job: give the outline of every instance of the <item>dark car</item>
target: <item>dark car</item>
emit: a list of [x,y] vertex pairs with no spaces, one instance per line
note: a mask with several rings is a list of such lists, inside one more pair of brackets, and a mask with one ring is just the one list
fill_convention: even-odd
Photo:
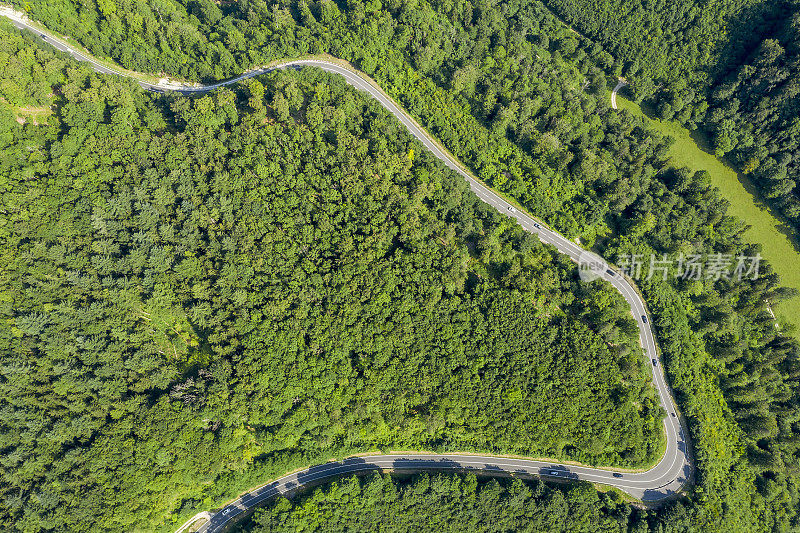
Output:
[[653,366],[657,366],[658,362],[656,358],[653,358],[652,361]]
[[607,269],[606,272],[611,276],[615,276],[615,272],[613,270],[609,269]]
[[674,413],[671,413],[672,418],[673,417],[676,417],[676,413],[672,412]]
[[645,324],[648,323],[647,317],[646,315],[642,315],[642,320]]
[[541,226],[537,223],[533,223],[533,226],[536,228],[541,229]]
[[621,478],[624,476],[620,473],[615,472],[615,473],[611,474],[616,478]]

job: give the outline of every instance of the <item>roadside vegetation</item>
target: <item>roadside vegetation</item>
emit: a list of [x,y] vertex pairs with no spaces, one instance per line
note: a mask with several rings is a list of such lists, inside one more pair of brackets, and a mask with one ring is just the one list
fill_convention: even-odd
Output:
[[[251,519],[237,526],[234,531],[248,533],[311,531],[326,532],[359,531],[407,532],[454,532],[543,531],[554,533],[593,532],[645,533],[658,529],[649,527],[648,520],[655,513],[631,508],[615,493],[599,493],[589,484],[580,482],[562,485],[547,485],[537,480],[532,481],[477,478],[473,475],[424,474],[400,477],[374,475],[361,478],[353,476],[321,487],[290,500],[281,498],[256,511]],[[681,520],[686,524],[686,514],[674,509],[669,531],[680,531]]]
[[[84,264],[112,268],[103,258],[128,252],[130,245],[115,248],[112,232],[124,227],[144,253],[130,259],[143,283],[126,287],[137,322],[174,313],[170,326],[152,327],[155,346],[175,345],[175,369],[154,354],[140,367],[159,374],[151,381],[134,426],[147,430],[169,419],[196,423],[195,440],[209,447],[202,460],[154,452],[162,474],[182,496],[164,501],[162,486],[145,477],[134,482],[155,490],[132,514],[156,522],[169,510],[179,515],[279,468],[325,455],[319,446],[390,446],[392,442],[436,443],[444,448],[525,442],[580,459],[624,460],[623,446],[607,451],[600,420],[618,415],[593,407],[597,425],[571,440],[554,441],[555,423],[525,435],[515,425],[519,404],[547,418],[572,406],[547,394],[578,385],[559,370],[592,361],[583,371],[603,375],[602,362],[637,377],[641,356],[629,341],[637,335],[612,291],[599,285],[575,285],[573,267],[464,194],[465,185],[433,161],[376,107],[345,90],[331,93],[334,79],[304,73],[298,78],[284,74],[196,100],[174,98],[166,111],[119,92],[136,103],[123,113],[113,112],[115,83],[92,78],[81,87],[90,94],[111,94],[104,104],[63,105],[58,129],[137,124],[136,136],[97,162],[71,136],[30,152],[17,143],[16,192],[28,191],[38,176],[63,168],[58,196],[82,186],[82,202],[64,208],[70,227],[100,232]],[[606,78],[623,67],[599,46],[566,29],[539,2],[399,4],[321,1],[278,4],[193,2],[125,5],[29,2],[31,14],[128,67],[201,79],[219,79],[280,57],[327,52],[352,62],[373,78],[479,177],[570,237],[579,239],[610,259],[633,254],[754,255],[758,248],[743,238],[744,223],[728,215],[727,205],[706,172],[670,167],[667,141],[640,118],[608,108]],[[797,525],[798,419],[798,345],[775,327],[766,305],[793,296],[764,262],[758,280],[654,278],[637,282],[649,305],[671,383],[691,429],[698,484],[688,492],[682,515],[698,530],[780,531]],[[22,354],[41,353],[39,335],[53,326],[39,301],[30,299],[15,337]],[[43,257],[42,276],[30,278],[46,289],[58,286],[61,251],[20,238],[27,257]],[[644,395],[640,416],[617,422],[645,439],[655,413]],[[346,383],[303,361],[329,358],[350,363]],[[97,287],[116,278],[98,273],[95,278],[73,277],[67,295],[79,289],[103,296]],[[148,204],[144,220],[129,220],[127,204],[108,203],[128,185],[131,206]],[[481,379],[524,379],[522,388],[456,380],[477,368]],[[352,260],[361,277],[347,283],[314,268],[343,269]],[[599,398],[633,400],[600,379]],[[348,176],[357,195],[350,197],[331,185]],[[349,230],[353,243],[327,234],[328,225]],[[226,269],[214,254],[235,254],[242,262]],[[48,220],[60,211],[42,209],[24,220]],[[327,301],[341,303],[342,316],[323,314]],[[324,324],[307,334],[296,329],[317,318]],[[409,357],[419,372],[405,371],[396,354]],[[369,398],[370,408],[332,409]],[[240,127],[259,116],[273,140],[258,127]],[[48,366],[56,382],[71,366]],[[377,265],[341,251],[364,251]],[[157,225],[167,216],[168,229],[132,230]],[[214,455],[217,437],[230,455]],[[252,334],[263,340],[255,348],[246,341]],[[361,218],[341,220],[351,207]],[[247,203],[273,205],[266,213]],[[551,359],[563,351],[578,359]],[[547,363],[528,368],[530,357]]]

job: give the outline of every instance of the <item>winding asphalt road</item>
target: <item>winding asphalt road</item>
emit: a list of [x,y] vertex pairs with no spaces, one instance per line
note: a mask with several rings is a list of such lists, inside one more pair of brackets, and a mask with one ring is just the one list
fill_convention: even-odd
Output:
[[[230,519],[275,495],[290,492],[307,484],[349,473],[394,470],[449,470],[532,475],[567,480],[581,480],[614,486],[643,501],[655,501],[674,494],[689,481],[692,471],[687,455],[686,433],[676,412],[672,395],[665,378],[644,302],[628,279],[595,257],[595,267],[589,270],[614,286],[629,304],[640,331],[640,340],[646,355],[660,403],[668,415],[663,420],[666,438],[666,452],[656,466],[644,472],[622,474],[605,469],[568,465],[527,459],[465,454],[412,454],[360,456],[316,466],[284,477],[246,494],[214,514],[199,531],[206,532],[219,532]],[[447,166],[462,176],[480,199],[516,221],[523,228],[578,263],[586,271],[588,252],[558,233],[517,208],[473,177],[455,158],[446,152],[380,88],[349,68],[323,60],[292,60],[272,67],[253,70],[232,79],[210,85],[198,86],[166,82],[155,84],[138,81],[145,89],[158,92],[174,91],[186,94],[203,93],[278,69],[289,68],[314,67],[343,76],[349,84],[375,98],[390,112],[428,149]],[[23,13],[0,7],[0,15],[9,18],[18,28],[30,30],[56,48],[92,65],[97,72],[127,76],[124,72],[104,66],[71,46],[62,38],[33,26]],[[622,85],[618,84],[612,94],[612,105],[617,91]]]

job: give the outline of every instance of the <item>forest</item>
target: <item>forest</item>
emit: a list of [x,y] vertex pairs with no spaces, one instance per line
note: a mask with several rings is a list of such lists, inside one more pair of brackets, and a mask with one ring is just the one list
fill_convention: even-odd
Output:
[[[8,170],[9,213],[24,212],[16,237],[55,217],[67,217],[56,227],[98,232],[83,265],[133,270],[87,278],[64,265],[70,240],[55,232],[56,248],[22,236],[8,262],[25,271],[42,260],[41,272],[26,275],[42,287],[38,301],[17,284],[9,343],[37,358],[45,346],[70,345],[40,338],[55,325],[39,309],[57,309],[60,270],[73,276],[66,294],[85,289],[98,298],[113,298],[104,284],[120,283],[120,297],[144,340],[150,333],[157,353],[144,359],[119,324],[112,342],[75,332],[94,352],[135,355],[133,363],[118,363],[136,383],[133,406],[110,412],[141,416],[126,427],[149,428],[141,441],[185,424],[199,424],[187,450],[204,443],[217,468],[203,472],[216,485],[197,492],[192,475],[209,464],[151,449],[141,452],[156,458],[161,478],[129,480],[131,490],[151,490],[150,500],[116,519],[161,521],[170,512],[185,514],[268,476],[343,450],[394,445],[540,450],[582,460],[630,464],[646,461],[660,414],[646,395],[635,334],[618,298],[600,285],[577,285],[573,267],[487,209],[374,105],[314,73],[280,74],[195,100],[152,98],[127,85],[69,71],[63,75],[90,81],[62,83],[47,136],[29,123],[5,127],[9,153],[20,154]],[[626,72],[626,60],[566,28],[539,2],[368,3],[322,1],[278,4],[190,2],[76,4],[29,2],[30,14],[129,68],[205,80],[222,78],[276,58],[326,52],[350,61],[372,77],[478,176],[556,228],[610,258],[633,254],[756,254],[759,248],[740,239],[744,224],[732,218],[706,175],[664,165],[668,141],[647,130],[637,118],[610,110],[606,95],[609,74]],[[777,331],[765,305],[789,295],[766,263],[757,280],[743,284],[724,279],[654,279],[641,282],[679,406],[689,420],[698,481],[680,509],[696,529],[712,531],[785,531],[797,526],[800,426],[798,345],[787,332]],[[594,429],[614,424],[631,438],[601,432],[557,437],[560,427],[527,434],[515,416],[571,417],[540,394],[575,389],[586,380],[604,402],[593,407]],[[345,374],[303,365],[311,356],[343,362]],[[69,325],[103,314],[103,306],[81,305]],[[351,186],[362,196],[345,204],[364,218],[336,216]],[[52,478],[22,484],[53,501]],[[116,131],[122,144],[102,143],[82,130]],[[39,193],[64,201],[64,214],[38,203]],[[320,241],[312,223],[346,229]],[[59,362],[39,372],[60,378],[72,366]],[[133,244],[142,250],[122,265],[100,258],[126,255]],[[557,369],[577,365],[585,373],[574,383]],[[701,125],[709,109],[698,104],[686,116]],[[326,306],[341,297],[340,309],[354,308],[334,320]],[[379,265],[334,252],[343,247],[365,254]],[[417,370],[409,372],[387,355],[399,352]],[[518,384],[507,384],[508,365],[519,365]],[[571,346],[556,331],[579,331]],[[267,373],[264,352],[281,358]],[[240,255],[235,267],[213,256]],[[48,520],[49,511],[37,511],[26,520]],[[166,486],[181,497],[156,499]],[[645,399],[640,412],[619,406]],[[330,180],[348,178],[353,182],[325,188]],[[319,212],[329,194],[334,212]],[[178,367],[162,364],[170,350]],[[30,442],[14,458],[29,457]],[[99,514],[99,503],[79,516]],[[342,382],[363,387],[354,395]],[[478,393],[505,386],[485,399]],[[85,443],[110,442],[91,435]],[[7,280],[29,279],[13,271]],[[117,111],[117,99],[132,103]],[[117,465],[136,464],[122,456]]]
[[[52,79],[52,113],[46,125],[21,124],[5,111],[2,141],[2,336],[0,396],[2,522],[20,531],[152,529],[233,485],[225,476],[240,473],[238,484],[328,456],[381,448],[501,451],[624,466],[652,464],[660,447],[662,411],[648,382],[634,324],[622,297],[603,284],[582,285],[568,261],[477,200],[461,178],[432,157],[380,105],[346,86],[343,79],[314,70],[280,72],[197,99],[151,95],[129,81],[95,75],[71,63]],[[35,76],[33,56],[54,67],[52,53],[36,48],[33,37],[4,28],[2,50]],[[5,79],[9,91],[18,90],[33,79]]]
[[659,522],[668,524],[660,531],[671,532],[688,531],[689,523],[679,504],[670,509],[670,521],[659,521],[655,513],[630,508],[616,492],[599,493],[588,483],[554,486],[535,481],[476,478],[475,474],[424,474],[402,477],[372,475],[360,478],[352,476],[315,489],[292,499],[281,498],[256,511],[251,520],[238,525],[237,533],[374,531],[393,532],[460,532],[539,531],[572,533],[617,532],[621,533],[659,531]]
[[800,142],[800,30],[800,1],[782,0],[775,2],[747,0],[721,0],[700,3],[695,0],[630,2],[606,0],[600,2],[581,0],[547,0],[547,4],[577,29],[606,46],[621,64],[621,72],[631,81],[634,99],[648,101],[661,119],[674,119],[705,134],[711,147],[718,156],[725,156],[740,171],[751,179],[764,199],[788,220],[796,232],[800,232],[800,158],[797,153]]

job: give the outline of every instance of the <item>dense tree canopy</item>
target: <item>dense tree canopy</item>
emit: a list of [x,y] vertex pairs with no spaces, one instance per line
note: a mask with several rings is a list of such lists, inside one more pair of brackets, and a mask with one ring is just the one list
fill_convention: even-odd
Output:
[[[486,208],[379,109],[330,79],[309,73],[276,75],[203,98],[151,100],[128,85],[82,74],[55,90],[57,113],[47,130],[8,121],[4,161],[7,256],[9,347],[8,396],[20,404],[8,426],[5,467],[16,476],[7,500],[8,515],[33,530],[41,520],[58,520],[59,500],[85,478],[74,465],[69,491],[57,470],[42,474],[40,464],[83,464],[99,483],[129,483],[116,494],[139,494],[140,509],[117,506],[114,525],[147,515],[149,523],[282,470],[345,450],[396,445],[534,451],[589,461],[632,463],[651,457],[659,411],[646,391],[634,329],[618,297],[605,287],[576,285],[572,266]],[[86,4],[29,2],[32,14],[129,67],[202,79],[219,78],[276,58],[326,51],[351,61],[369,74],[480,177],[559,229],[613,260],[633,254],[756,255],[706,176],[664,166],[666,142],[629,115],[608,110],[605,75],[626,66],[562,25],[538,2],[320,3],[176,2]],[[696,526],[710,531],[785,530],[798,525],[798,344],[776,329],[765,305],[786,295],[768,264],[756,280],[654,278],[641,281],[680,406],[689,419],[699,476],[686,512]],[[580,423],[596,420],[591,433],[575,434],[569,402],[589,402],[577,384],[585,382],[598,401]],[[61,426],[28,419],[55,394],[71,418]],[[70,518],[76,525],[106,513],[99,493]],[[761,79],[785,60],[767,46],[763,74],[743,67],[745,78]],[[706,121],[702,102],[690,108],[684,120]],[[139,473],[137,479],[117,479],[115,464]],[[34,362],[42,382],[19,379]],[[204,459],[169,449],[201,449]],[[112,447],[125,440],[159,445]],[[213,488],[199,489],[196,480],[219,481]],[[580,366],[580,380],[561,369]],[[73,453],[79,443],[97,454]],[[789,164],[769,147],[776,165]],[[93,415],[81,410],[94,400]]]
[[743,172],[750,175],[762,194],[794,224],[795,229],[800,230],[800,201],[798,197],[800,177],[800,81],[800,4],[795,2],[792,12],[774,32],[766,37],[753,51],[748,59],[715,87],[711,93],[711,107],[704,125],[708,128],[714,148],[720,154],[728,153]]
[[748,0],[721,0],[700,3],[694,0],[637,2],[572,0],[548,0],[547,4],[577,28],[606,46],[625,65],[622,71],[632,82],[632,89],[636,99],[648,98],[661,119],[676,119],[694,129],[699,127],[707,134],[711,148],[719,155],[729,154],[733,163],[744,173],[750,175],[763,196],[800,231],[800,199],[797,195],[800,182],[800,103],[798,99],[800,72],[800,2],[793,0],[771,2]]
[[[292,500],[282,498],[257,511],[250,521],[240,524],[238,531],[253,533],[301,531],[340,532],[346,531],[425,532],[488,532],[511,531],[583,532],[650,532],[647,512],[639,511],[622,502],[618,493],[599,494],[591,485],[583,483],[555,488],[537,481],[477,479],[474,475],[423,474],[404,479],[374,474],[365,478],[351,477],[325,486]],[[673,532],[684,530],[676,523],[665,531]],[[685,519],[676,506],[674,514]]]
[[313,70],[278,72],[236,88],[193,99],[151,96],[133,83],[70,68],[53,90],[54,114],[46,127],[9,121],[3,147],[2,292],[4,298],[0,389],[3,522],[24,531],[152,528],[172,513],[196,505],[223,472],[247,470],[256,460],[262,475],[274,474],[294,463],[357,450],[384,448],[468,449],[541,455],[606,464],[639,465],[656,460],[662,412],[648,383],[633,323],[620,296],[604,287],[579,285],[574,268],[565,259],[477,200],[462,179],[425,151],[382,106],[347,87],[342,79]]

